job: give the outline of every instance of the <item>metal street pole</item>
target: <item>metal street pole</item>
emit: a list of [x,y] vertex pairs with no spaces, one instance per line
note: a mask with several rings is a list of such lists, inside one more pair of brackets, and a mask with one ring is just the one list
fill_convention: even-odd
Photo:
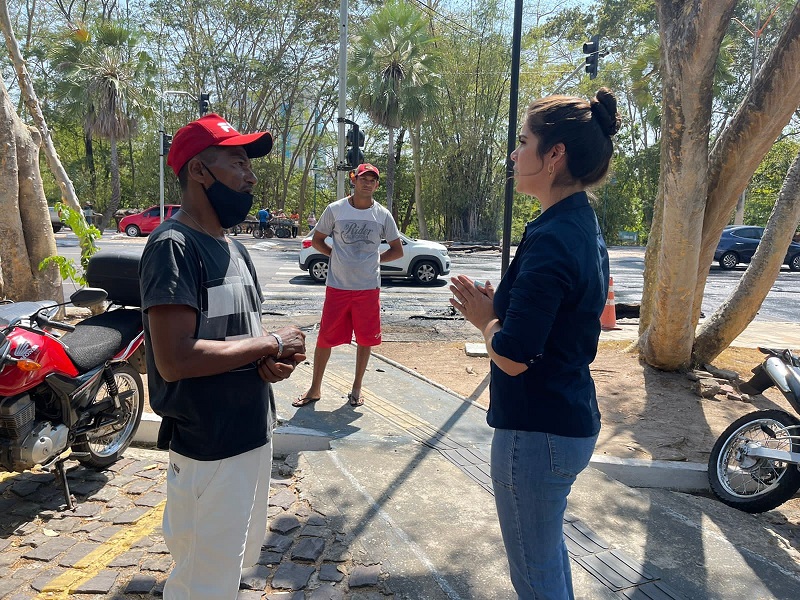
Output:
[[514,18],[512,42],[512,53],[508,135],[506,165],[505,203],[503,225],[503,235],[501,255],[501,276],[505,274],[510,262],[511,229],[514,187],[514,178],[513,163],[509,157],[516,147],[517,133],[517,116],[521,44],[522,0],[515,0]]
[[159,178],[160,200],[159,204],[160,208],[160,222],[164,222],[164,206],[165,202],[164,179],[164,139],[165,135],[164,124],[164,97],[169,94],[176,95],[184,95],[188,96],[194,100],[197,100],[191,93],[180,90],[165,90],[160,95],[160,120],[159,143],[159,160],[160,174]]
[[345,136],[345,124],[343,120],[346,116],[346,94],[347,72],[347,40],[348,6],[347,0],[340,0],[340,35],[339,58],[339,102],[338,111],[339,115],[338,122],[338,160],[336,172],[337,176],[337,199],[343,198],[345,194],[345,171],[340,168],[345,162],[346,143]]

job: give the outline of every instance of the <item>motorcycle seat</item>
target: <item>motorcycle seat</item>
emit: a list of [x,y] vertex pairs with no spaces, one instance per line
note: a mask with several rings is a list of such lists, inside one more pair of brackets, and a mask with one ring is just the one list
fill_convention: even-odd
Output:
[[75,365],[79,372],[84,373],[104,363],[109,360],[132,341],[142,329],[142,315],[139,310],[129,309],[118,309],[99,314],[88,318],[75,325],[75,330],[64,335],[60,339],[65,347],[66,353]]

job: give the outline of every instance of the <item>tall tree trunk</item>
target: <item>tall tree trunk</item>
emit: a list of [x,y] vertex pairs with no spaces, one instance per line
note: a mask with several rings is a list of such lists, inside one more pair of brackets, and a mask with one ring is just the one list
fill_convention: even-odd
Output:
[[747,326],[754,318],[776,279],[786,255],[783,249],[788,248],[800,219],[800,153],[798,153],[785,179],[778,199],[769,218],[761,241],[747,269],[730,296],[700,328],[694,345],[693,360],[698,363],[709,363],[724,350]]
[[388,140],[387,145],[388,149],[387,156],[386,194],[386,207],[394,216],[393,206],[394,188],[395,166],[394,141],[394,127],[388,125]]
[[0,0],[0,28],[2,28],[9,54],[16,71],[19,82],[21,94],[24,99],[29,113],[41,133],[44,149],[48,164],[53,175],[61,190],[62,198],[73,210],[80,212],[80,205],[74,187],[61,162],[55,149],[50,132],[43,115],[39,101],[27,71],[26,63],[20,52],[10,19],[6,0]]
[[37,130],[24,126],[15,110],[4,85],[0,82],[0,175],[0,253],[2,257],[0,283],[0,297],[16,300],[49,299],[62,299],[58,270],[53,266],[41,271],[37,268],[42,259],[57,253],[39,170],[39,146],[41,138]]
[[108,205],[102,216],[102,220],[100,226],[102,232],[108,225],[112,217],[119,208],[121,194],[120,173],[117,138],[114,136],[109,137],[110,153],[111,192],[111,197]]
[[409,133],[411,140],[413,158],[415,186],[414,189],[414,198],[418,221],[419,233],[419,237],[427,240],[429,236],[421,198],[421,171],[420,156],[421,152],[420,143],[420,125],[409,127]]
[[753,84],[726,128],[715,142],[710,155],[708,196],[703,223],[703,235],[697,271],[697,283],[694,302],[693,327],[699,322],[700,304],[712,261],[723,227],[728,223],[739,196],[748,184],[752,175],[789,121],[800,103],[800,3],[796,3],[779,40],[755,77]]
[[661,229],[648,245],[645,270],[656,274],[655,281],[645,278],[644,303],[649,313],[645,323],[640,324],[640,352],[649,365],[668,370],[678,369],[689,365],[695,330],[688,315],[693,315],[698,263],[708,185],[708,150],[715,64],[721,42],[730,21],[737,0],[657,0],[661,40],[662,70],[663,85],[661,161],[658,197],[662,218],[652,226]]
[[91,200],[95,203],[97,192],[97,180],[93,148],[93,140],[91,131],[86,130],[84,134],[84,142],[86,157],[86,163],[89,174],[90,189],[92,195]]

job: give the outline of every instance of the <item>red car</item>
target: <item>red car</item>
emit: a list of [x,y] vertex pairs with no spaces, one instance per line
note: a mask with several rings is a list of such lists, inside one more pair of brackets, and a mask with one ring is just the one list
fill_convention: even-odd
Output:
[[[118,231],[126,233],[129,237],[135,237],[151,233],[160,223],[160,206],[156,205],[136,214],[126,216],[119,221]],[[168,219],[180,209],[180,205],[164,205],[164,218]]]

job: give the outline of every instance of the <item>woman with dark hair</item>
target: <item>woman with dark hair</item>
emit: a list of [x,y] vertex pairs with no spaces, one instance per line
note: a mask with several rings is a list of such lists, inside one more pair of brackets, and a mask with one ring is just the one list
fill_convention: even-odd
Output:
[[490,283],[480,284],[463,275],[451,278],[452,305],[483,333],[492,363],[488,424],[495,429],[491,453],[491,472],[498,515],[514,588],[521,599],[573,600],[569,559],[563,536],[563,517],[571,487],[579,473],[588,465],[600,428],[600,416],[589,365],[595,358],[600,331],[599,319],[605,305],[609,280],[608,253],[585,189],[605,177],[613,151],[612,137],[620,127],[616,98],[610,90],[602,87],[590,102],[575,97],[549,96],[529,104],[517,147],[511,155],[517,191],[538,198],[543,213],[528,224],[514,258],[495,292]]

